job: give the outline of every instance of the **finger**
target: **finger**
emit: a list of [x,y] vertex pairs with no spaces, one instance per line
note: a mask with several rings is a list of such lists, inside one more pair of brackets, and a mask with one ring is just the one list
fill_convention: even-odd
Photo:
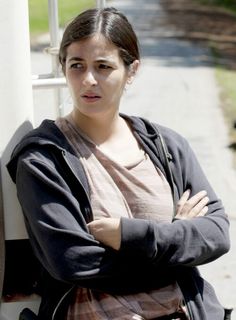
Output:
[[189,198],[190,194],[190,190],[189,189],[185,191],[179,200],[177,204],[177,214],[181,214],[181,211],[184,205]]
[[188,199],[190,195],[190,191],[188,188],[183,194],[179,200],[179,203],[185,203]]
[[[205,199],[207,193],[205,192],[207,191],[201,191],[192,197],[187,201],[186,202],[182,208],[182,214],[187,214],[191,212],[192,210],[197,211],[199,206],[201,209],[201,202],[204,198]],[[205,200],[202,202],[205,203]]]
[[195,195],[193,196],[189,199],[190,194],[190,190],[188,188],[183,194],[177,204],[177,212],[179,213],[182,209],[185,205],[186,206],[185,211],[190,210],[200,201],[201,201],[201,199],[207,195],[207,192],[204,190],[199,192]]
[[[208,204],[209,200],[209,199],[206,195],[202,200],[201,197],[206,193],[202,192],[201,193],[200,192],[196,198],[194,195],[194,200],[191,198],[187,201],[186,202],[181,209],[181,212],[179,211],[176,216],[177,219],[183,218],[184,219],[189,219],[198,216],[206,205]],[[206,208],[202,213],[204,216]],[[197,202],[200,198],[201,199],[199,202]]]
[[198,215],[208,203],[209,202],[209,198],[207,197],[205,197],[201,200],[190,210],[189,215],[190,217],[194,217]]
[[205,216],[208,211],[208,206],[205,206],[198,214],[180,215],[176,215],[176,219],[183,220],[187,220],[197,217]]
[[198,204],[201,200],[207,196],[207,192],[205,190],[198,192],[198,193],[191,197],[188,201],[189,205],[193,207]]
[[197,217],[201,216],[205,216],[207,214],[208,210],[208,206],[205,206],[197,216]]

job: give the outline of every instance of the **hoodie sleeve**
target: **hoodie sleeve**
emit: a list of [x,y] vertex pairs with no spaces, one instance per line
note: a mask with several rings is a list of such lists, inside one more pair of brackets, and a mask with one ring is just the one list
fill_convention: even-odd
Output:
[[29,151],[28,156],[24,155],[18,160],[16,182],[18,198],[22,208],[28,233],[32,246],[37,257],[48,272],[56,279],[66,282],[74,282],[82,279],[102,276],[110,269],[115,261],[115,252],[100,245],[88,231],[86,223],[78,200],[73,195],[68,184],[55,167],[54,163],[40,154],[37,157],[31,156]]
[[176,220],[172,223],[157,223],[153,221],[122,218],[122,239],[121,250],[128,252],[136,252],[152,262],[154,264],[161,264],[167,266],[195,266],[207,263],[218,258],[229,250],[229,223],[221,202],[217,197],[206,178],[194,154],[186,140],[174,132],[169,131],[165,138],[169,151],[172,155],[173,159],[171,164],[175,182],[180,196],[186,189],[190,189],[193,195],[202,190],[206,190],[210,199],[208,206],[209,210],[207,215],[203,217],[197,217],[190,220]]

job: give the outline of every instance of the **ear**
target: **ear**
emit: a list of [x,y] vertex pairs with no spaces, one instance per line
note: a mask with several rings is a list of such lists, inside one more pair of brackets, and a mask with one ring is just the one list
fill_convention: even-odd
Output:
[[132,64],[129,67],[128,73],[127,84],[131,84],[132,83],[137,72],[140,64],[140,61],[138,60],[134,60]]

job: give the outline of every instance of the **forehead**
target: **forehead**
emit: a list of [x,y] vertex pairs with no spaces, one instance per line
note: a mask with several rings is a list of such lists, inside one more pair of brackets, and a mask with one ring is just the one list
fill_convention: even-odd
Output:
[[78,57],[85,60],[90,59],[94,60],[98,58],[116,59],[120,60],[119,51],[117,47],[110,41],[100,34],[95,34],[95,35],[86,39],[71,43],[68,47],[67,50],[67,59],[70,59],[74,57]]

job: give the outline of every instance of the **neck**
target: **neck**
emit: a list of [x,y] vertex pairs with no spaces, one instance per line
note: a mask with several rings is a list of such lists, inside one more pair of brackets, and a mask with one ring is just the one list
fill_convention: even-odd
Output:
[[91,118],[82,114],[79,114],[72,111],[71,116],[76,125],[97,145],[103,144],[103,143],[108,141],[121,132],[124,124],[124,120],[120,117],[118,113],[106,115],[102,114],[101,116]]

